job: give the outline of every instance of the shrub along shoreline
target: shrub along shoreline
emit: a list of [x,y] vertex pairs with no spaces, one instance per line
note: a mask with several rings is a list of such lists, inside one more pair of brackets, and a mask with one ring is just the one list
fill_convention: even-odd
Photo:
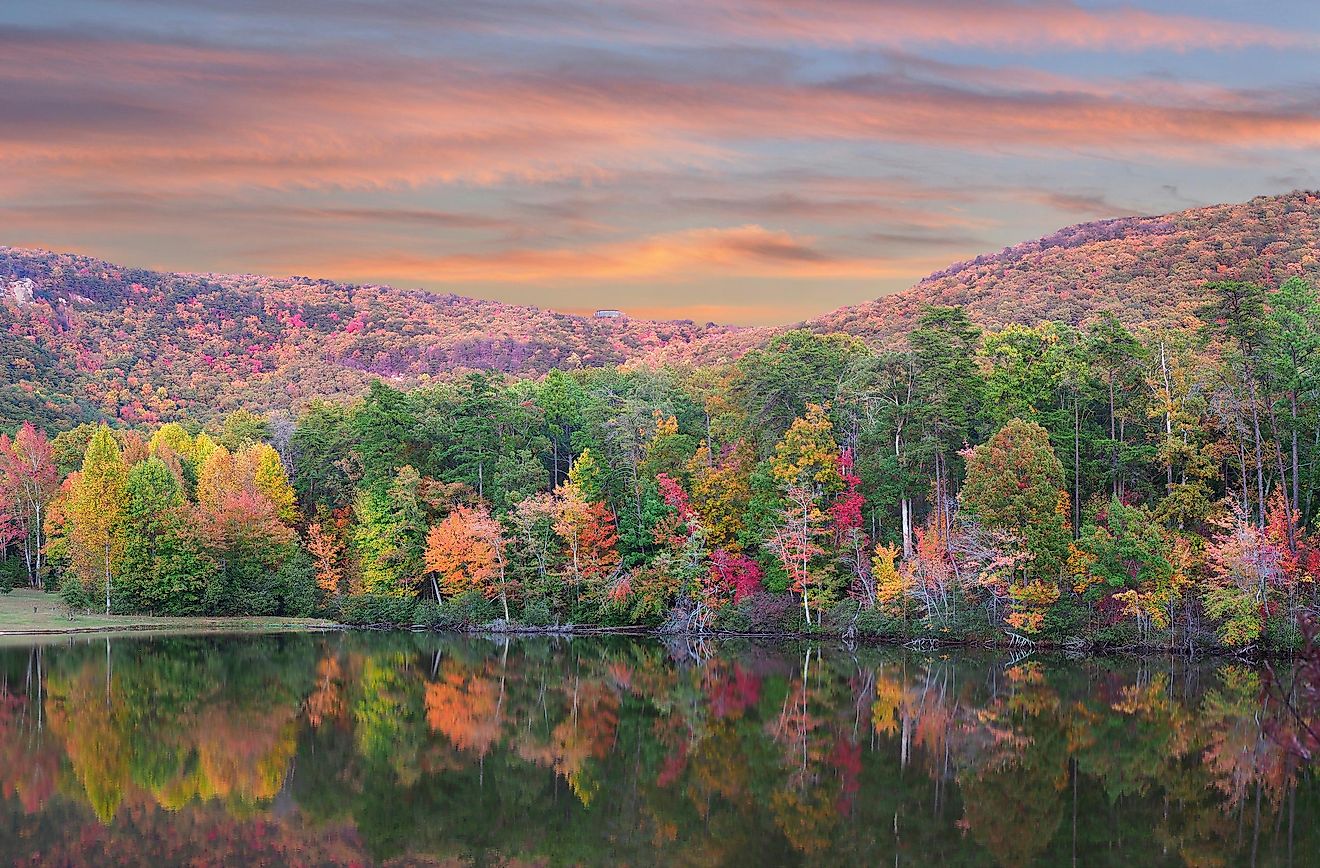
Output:
[[1072,635],[1024,636],[1000,629],[986,621],[978,625],[965,622],[963,632],[928,630],[918,621],[888,618],[874,610],[844,601],[808,627],[792,596],[767,594],[717,611],[704,625],[693,628],[674,616],[663,622],[637,623],[606,621],[558,622],[544,607],[526,606],[511,620],[502,619],[499,605],[478,595],[460,595],[439,606],[434,601],[382,596],[350,596],[324,618],[268,616],[181,616],[119,613],[105,615],[81,602],[74,613],[58,595],[21,589],[0,595],[0,638],[72,635],[133,634],[377,631],[448,632],[497,637],[572,637],[619,636],[706,641],[748,640],[775,643],[819,640],[935,651],[943,649],[971,648],[1078,653],[1096,655],[1114,654],[1204,656],[1232,655],[1248,659],[1292,656],[1301,646],[1300,634],[1280,623],[1265,634],[1271,640],[1242,648],[1225,646],[1209,631],[1172,641],[1166,635],[1161,642],[1143,641],[1134,630],[1104,629]]
[[[917,649],[988,648],[1096,654],[1267,657],[1290,657],[1302,648],[1302,635],[1294,623],[1272,623],[1261,642],[1243,647],[1224,646],[1209,629],[1188,637],[1150,634],[1143,640],[1134,628],[1102,629],[1080,633],[1027,636],[996,628],[988,620],[959,632],[929,630],[913,619],[905,623],[856,604],[842,603],[824,615],[820,623],[806,624],[792,596],[761,594],[762,599],[724,608],[700,629],[685,628],[680,617],[652,623],[523,621],[502,619],[492,602],[478,595],[462,595],[440,606],[432,600],[417,601],[393,597],[356,597],[345,600],[337,619],[344,629],[433,631],[498,636],[543,636],[562,637],[622,635],[646,637],[726,640],[745,639],[770,641],[831,640],[870,645],[904,646]],[[752,613],[777,615],[778,621],[753,621]]]

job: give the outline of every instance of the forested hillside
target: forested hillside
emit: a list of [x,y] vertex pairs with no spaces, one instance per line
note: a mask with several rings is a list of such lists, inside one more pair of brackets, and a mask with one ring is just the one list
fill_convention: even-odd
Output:
[[911,289],[868,303],[838,310],[808,323],[817,332],[844,332],[882,343],[891,342],[912,328],[925,304],[962,306],[977,325],[992,328],[1050,320],[1079,324],[1107,310],[1129,325],[1185,325],[1205,299],[1204,284],[1209,280],[1238,279],[1275,287],[1292,275],[1314,280],[1320,273],[1320,194],[1300,191],[1280,196],[1262,196],[1241,204],[1216,205],[1160,216],[1111,219],[1068,227],[1045,237],[949,267],[926,278]]
[[534,375],[556,368],[613,366],[664,345],[688,342],[704,334],[734,332],[729,327],[631,319],[597,319],[425,291],[341,284],[326,280],[230,275],[172,274],[126,268],[82,256],[0,247],[0,428],[11,428],[24,418],[59,427],[100,418],[134,425],[188,417],[207,418],[241,406],[264,411],[303,403],[310,398],[362,394],[371,380],[381,377],[414,386],[442,374],[471,368]]
[[[209,419],[234,409],[301,409],[310,398],[363,394],[373,378],[411,387],[463,370],[488,370],[536,376],[552,369],[610,367],[624,362],[709,364],[736,359],[783,330],[624,319],[597,319],[419,290],[347,285],[309,278],[171,274],[124,268],[81,256],[0,247],[0,429],[27,419],[55,428],[97,419],[144,425],[186,418]],[[1320,196],[1297,192],[1155,217],[1134,217],[1083,224],[951,267],[900,293],[822,316],[805,326],[819,333],[844,332],[885,348],[899,344],[928,304],[961,306],[976,325],[987,328],[1052,320],[1080,326],[1108,310],[1128,325],[1187,325],[1204,296],[1202,287],[1208,280],[1239,279],[1274,288],[1289,277],[1320,278]]]

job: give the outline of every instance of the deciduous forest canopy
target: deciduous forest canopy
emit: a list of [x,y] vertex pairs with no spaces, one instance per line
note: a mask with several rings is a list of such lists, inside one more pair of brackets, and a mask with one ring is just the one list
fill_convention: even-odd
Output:
[[825,631],[906,639],[974,637],[1158,645],[1288,645],[1298,641],[1294,613],[1315,601],[1320,545],[1312,542],[1320,450],[1320,311],[1314,255],[1320,200],[1301,193],[1165,217],[1091,223],[951,269],[898,296],[793,329],[770,332],[536,314],[509,333],[518,311],[487,303],[296,280],[154,275],[56,255],[8,252],[6,424],[0,447],[0,525],[6,582],[63,588],[74,603],[165,613],[323,613],[358,622],[648,625],[680,630]]

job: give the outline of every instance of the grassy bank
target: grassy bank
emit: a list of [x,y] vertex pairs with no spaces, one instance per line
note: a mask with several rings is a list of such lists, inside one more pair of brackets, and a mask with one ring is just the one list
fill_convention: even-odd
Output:
[[338,625],[328,620],[305,618],[243,616],[237,617],[160,617],[145,615],[105,615],[95,611],[79,613],[69,617],[59,596],[28,589],[17,589],[7,594],[0,594],[0,636],[129,631],[215,632],[319,630],[332,629]]

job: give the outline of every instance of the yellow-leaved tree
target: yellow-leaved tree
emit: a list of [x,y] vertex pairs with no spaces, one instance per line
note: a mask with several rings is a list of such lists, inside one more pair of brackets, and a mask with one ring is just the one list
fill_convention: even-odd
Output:
[[125,504],[127,469],[118,444],[107,426],[101,426],[91,438],[85,451],[82,467],[71,487],[67,516],[70,523],[71,566],[86,587],[103,583],[106,614],[111,611],[111,586],[123,549],[122,523]]

